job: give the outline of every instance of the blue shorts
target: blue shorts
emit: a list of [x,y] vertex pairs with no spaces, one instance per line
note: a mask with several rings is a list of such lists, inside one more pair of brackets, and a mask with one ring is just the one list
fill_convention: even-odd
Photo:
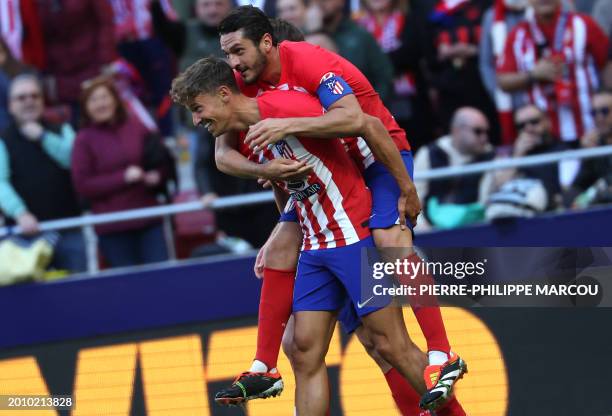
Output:
[[341,311],[339,318],[347,332],[351,332],[358,327],[361,323],[359,318],[381,309],[388,305],[393,299],[389,296],[381,295],[373,296],[375,284],[388,288],[392,285],[389,279],[374,281],[371,277],[370,261],[367,257],[362,255],[362,249],[375,247],[371,236],[351,245],[337,248],[303,251],[299,259],[294,290],[293,307],[293,312],[308,311]]
[[[394,178],[385,166],[380,161],[376,161],[365,170],[364,177],[367,186],[371,190],[372,203],[372,210],[369,225],[370,229],[385,229],[399,223],[399,213],[397,207],[400,190]],[[401,151],[401,155],[408,172],[412,180],[414,170],[413,163],[413,159],[411,151]],[[298,222],[297,213],[295,207],[282,213],[278,222]],[[411,227],[410,219],[407,217],[407,226]]]
[[[376,161],[366,169],[364,176],[365,181],[371,192],[372,200],[372,211],[369,224],[370,229],[385,229],[399,223],[399,213],[397,208],[397,204],[400,194],[400,190],[394,178],[385,166],[380,161]],[[408,172],[412,180],[414,170],[412,153],[409,151],[401,151],[401,155]],[[411,227],[410,219],[407,217],[407,225]]]

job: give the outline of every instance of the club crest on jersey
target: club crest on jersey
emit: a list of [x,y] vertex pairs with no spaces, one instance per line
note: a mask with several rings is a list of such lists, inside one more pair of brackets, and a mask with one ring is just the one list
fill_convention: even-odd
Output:
[[295,159],[295,156],[292,149],[291,148],[285,140],[280,140],[274,144],[274,149],[278,155],[284,158],[291,159]]

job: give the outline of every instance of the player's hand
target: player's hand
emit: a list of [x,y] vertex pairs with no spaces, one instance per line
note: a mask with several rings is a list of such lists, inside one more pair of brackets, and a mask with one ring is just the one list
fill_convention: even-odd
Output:
[[514,146],[513,153],[514,157],[521,157],[525,156],[528,152],[538,145],[541,141],[540,137],[528,133],[522,132],[516,140]]
[[259,182],[257,183],[263,187],[261,188],[267,189],[271,189],[272,187],[273,186],[271,181],[267,179],[263,178],[259,178],[257,181]]
[[126,183],[130,184],[138,182],[142,180],[144,175],[144,171],[139,166],[131,165],[125,170],[124,175],[124,179]]
[[286,119],[281,119],[267,118],[269,119],[262,120],[250,127],[245,138],[245,143],[256,152],[266,148],[268,145],[273,144],[287,136],[289,129],[289,124]]
[[307,165],[305,161],[299,161],[283,158],[277,158],[279,159],[274,159],[264,165],[263,178],[268,180],[279,181],[303,179],[311,173],[313,169],[311,165]]
[[145,184],[150,187],[154,187],[158,185],[161,181],[161,174],[156,170],[145,172],[143,178]]
[[22,233],[25,235],[31,235],[35,234],[39,232],[39,224],[37,218],[32,214],[28,212],[25,212],[17,217],[17,223],[21,229]]
[[264,246],[262,246],[258,252],[254,266],[254,270],[253,268],[255,274],[258,279],[262,279],[263,277],[264,263],[264,252],[266,247],[265,243]]
[[552,82],[561,77],[563,69],[563,64],[564,63],[545,58],[539,60],[536,64],[531,73],[533,78],[538,81]]
[[20,127],[20,133],[28,139],[32,141],[36,141],[41,139],[43,135],[44,131],[43,127],[40,123],[33,121],[27,122]]
[[580,144],[582,148],[589,148],[596,147],[599,143],[599,138],[600,138],[599,134],[597,130],[593,130],[589,132],[585,134],[584,134],[580,140]]
[[400,196],[398,200],[398,208],[401,230],[405,230],[406,226],[406,217],[409,217],[412,227],[416,226],[418,217],[421,211],[421,204],[414,185],[413,183],[401,187]]

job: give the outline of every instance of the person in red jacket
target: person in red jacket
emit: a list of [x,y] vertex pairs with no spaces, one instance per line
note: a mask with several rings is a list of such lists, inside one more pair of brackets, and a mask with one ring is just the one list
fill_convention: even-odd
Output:
[[[157,191],[165,180],[166,174],[164,168],[158,168],[146,170],[144,166],[148,165],[144,157],[146,140],[154,140],[149,131],[135,118],[129,117],[112,82],[108,79],[100,78],[89,83],[84,89],[81,102],[82,127],[77,136],[72,155],[72,173],[74,185],[78,194],[89,202],[93,213],[103,213],[148,207],[157,205]],[[100,225],[96,227],[101,251],[105,259],[113,267],[124,266],[165,261],[168,257],[161,221],[155,218],[137,220]]]

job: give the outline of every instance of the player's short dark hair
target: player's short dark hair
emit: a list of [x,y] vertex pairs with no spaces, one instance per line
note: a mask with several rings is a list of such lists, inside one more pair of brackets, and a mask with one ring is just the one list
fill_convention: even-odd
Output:
[[243,30],[243,36],[251,40],[257,46],[266,33],[271,34],[273,46],[277,46],[277,41],[272,26],[267,16],[259,8],[248,5],[238,7],[231,11],[219,24],[218,31],[220,35],[235,32],[239,30]]
[[278,18],[270,18],[270,22],[272,26],[275,38],[277,42],[289,41],[296,42],[303,41],[305,40],[304,35],[297,27],[290,23],[282,19]]
[[187,106],[191,105],[197,96],[201,94],[214,94],[220,86],[226,86],[235,93],[239,92],[233,71],[230,66],[225,60],[211,56],[199,60],[190,66],[183,72],[173,80],[170,94],[173,101],[179,104]]

